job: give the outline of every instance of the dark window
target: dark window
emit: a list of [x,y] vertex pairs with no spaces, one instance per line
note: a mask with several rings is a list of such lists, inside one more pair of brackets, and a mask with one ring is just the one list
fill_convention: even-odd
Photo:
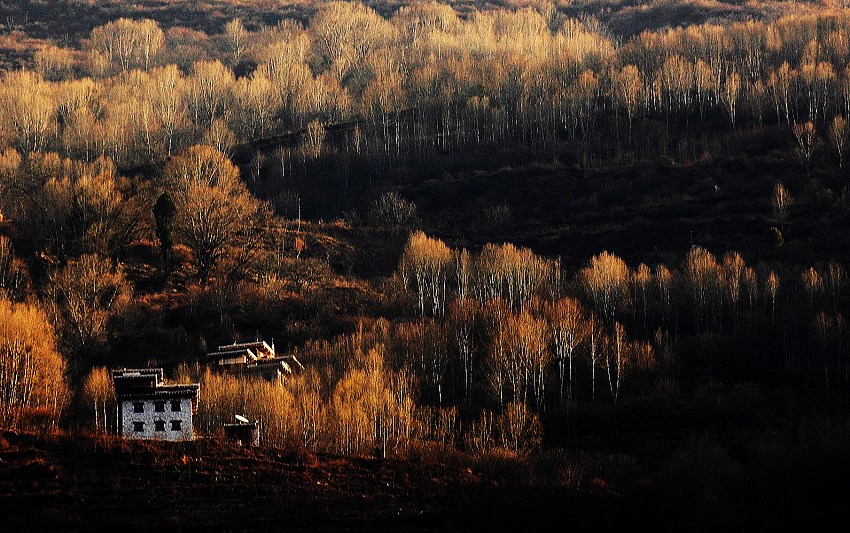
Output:
[[172,431],[180,431],[181,429],[181,421],[179,420],[172,420],[171,423],[171,427]]
[[134,401],[133,406],[134,413],[143,413],[144,411],[144,403],[142,402],[135,402]]
[[179,400],[172,400],[171,403],[171,411],[174,412],[180,412],[181,410],[181,404]]
[[158,412],[164,412],[165,410],[165,402],[163,401],[157,401],[155,404],[155,411]]
[[155,430],[159,432],[161,431],[165,431],[165,422],[160,420],[156,421],[155,422]]
[[143,432],[144,430],[144,422],[133,422],[133,428],[134,432]]

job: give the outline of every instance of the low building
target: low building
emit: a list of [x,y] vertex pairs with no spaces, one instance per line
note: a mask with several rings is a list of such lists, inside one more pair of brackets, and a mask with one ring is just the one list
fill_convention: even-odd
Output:
[[275,351],[273,343],[270,345],[264,341],[251,342],[219,346],[217,352],[211,352],[207,354],[209,359],[220,366],[225,366],[239,364],[243,364],[261,359],[275,358]]
[[264,341],[259,341],[219,346],[216,352],[207,353],[207,362],[214,368],[231,373],[261,375],[269,379],[277,378],[303,370],[303,366],[294,355],[278,356],[275,351],[274,342],[270,345]]
[[112,371],[116,396],[119,434],[124,438],[178,441],[194,440],[193,422],[193,415],[197,412],[200,384],[184,384],[166,385],[163,381],[163,371],[160,367],[153,369],[125,369]]
[[257,447],[260,443],[260,437],[259,424],[256,420],[255,422],[242,422],[223,425],[225,440],[236,444],[240,446],[249,447]]

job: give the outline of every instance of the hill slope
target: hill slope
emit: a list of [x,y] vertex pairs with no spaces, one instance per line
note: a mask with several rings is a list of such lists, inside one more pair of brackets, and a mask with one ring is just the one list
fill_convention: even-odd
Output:
[[418,460],[347,459],[326,456],[296,458],[274,449],[243,449],[209,439],[188,443],[126,442],[116,439],[62,436],[48,439],[8,432],[0,441],[0,510],[6,518],[5,526],[12,529],[131,530],[166,527],[237,530],[396,530],[400,528],[427,531],[498,529],[530,523],[571,523],[573,528],[598,528],[602,523],[612,527],[635,516],[623,499],[605,494],[577,494],[557,488],[512,485],[464,468],[436,465]]

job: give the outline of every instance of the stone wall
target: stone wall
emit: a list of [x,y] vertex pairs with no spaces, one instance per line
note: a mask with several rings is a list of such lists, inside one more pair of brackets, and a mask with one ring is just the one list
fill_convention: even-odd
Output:
[[[194,437],[193,433],[192,402],[190,398],[169,399],[145,400],[122,400],[120,408],[122,417],[121,434],[126,438],[177,441],[192,440]],[[172,400],[179,402],[180,411],[172,411]],[[144,412],[135,412],[135,403],[142,403]],[[156,411],[157,402],[164,402],[162,411]],[[141,431],[138,431],[137,423],[141,423]],[[176,429],[175,421],[179,423],[179,429]]]

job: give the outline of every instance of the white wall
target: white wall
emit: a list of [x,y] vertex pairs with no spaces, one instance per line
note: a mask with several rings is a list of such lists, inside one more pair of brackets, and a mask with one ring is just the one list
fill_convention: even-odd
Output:
[[[156,413],[155,408],[156,400],[121,400],[122,424],[121,433],[124,438],[139,439],[150,439],[174,441],[193,440],[192,407],[190,398],[180,398],[180,412],[171,411],[171,399],[165,399],[165,411]],[[141,401],[144,405],[144,413],[134,413],[134,405],[136,401]],[[155,431],[155,421],[163,421],[165,425],[165,431]],[[174,419],[181,421],[181,427],[179,431],[172,430],[171,423]],[[140,432],[134,431],[134,422],[144,422],[144,431]]]

